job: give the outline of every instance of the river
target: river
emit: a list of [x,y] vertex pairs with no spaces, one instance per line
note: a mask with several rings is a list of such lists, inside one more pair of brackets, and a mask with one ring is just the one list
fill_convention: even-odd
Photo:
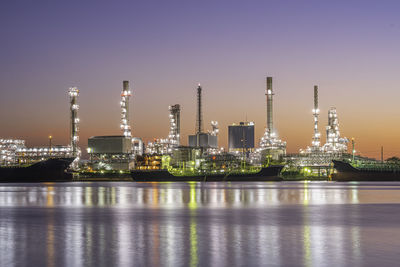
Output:
[[131,182],[111,183],[104,182],[81,183],[5,184],[0,184],[0,266],[114,266],[318,266],[398,266],[400,256],[400,183],[281,182],[217,183],[135,183]]

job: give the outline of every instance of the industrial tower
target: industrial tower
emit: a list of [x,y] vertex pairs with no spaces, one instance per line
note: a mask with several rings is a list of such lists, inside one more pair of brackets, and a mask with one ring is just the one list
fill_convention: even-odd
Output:
[[326,143],[323,148],[325,152],[338,153],[342,153],[347,151],[347,147],[348,139],[346,138],[341,138],[340,136],[339,125],[337,115],[336,108],[333,107],[329,110],[328,115],[328,125],[326,128]]
[[218,147],[218,136],[217,138],[218,130],[218,126],[216,122],[212,122],[213,135],[211,132],[205,133],[203,128],[202,109],[202,88],[200,83],[197,88],[197,109],[196,120],[195,135],[188,135],[188,142],[190,147],[195,147],[204,149],[208,150],[211,149],[213,150]]
[[202,88],[200,84],[199,84],[197,88],[197,108],[196,125],[196,134],[199,134],[203,132],[203,128],[202,113]]
[[281,150],[284,154],[286,151],[286,142],[283,141],[277,138],[275,131],[274,133],[273,122],[273,94],[272,81],[272,77],[267,77],[266,80],[267,86],[265,91],[267,106],[267,114],[266,129],[263,137],[261,138],[260,143],[260,149],[263,150],[268,149],[277,150]]
[[131,138],[132,137],[131,128],[129,124],[129,99],[131,95],[131,92],[129,86],[129,81],[123,81],[123,89],[121,93],[121,123],[120,127],[123,132],[124,136],[127,137]]
[[312,141],[312,146],[311,150],[314,151],[320,151],[320,133],[318,130],[318,122],[319,110],[320,112],[318,105],[318,87],[316,84],[314,87],[314,107],[312,111],[313,111],[314,121],[314,133]]
[[176,147],[180,145],[180,104],[176,104],[172,106],[169,106],[170,116],[169,114],[170,121],[170,125],[169,138],[169,142],[171,147]]
[[75,157],[79,157],[80,155],[80,150],[78,146],[79,136],[78,137],[79,125],[79,120],[80,122],[78,115],[79,106],[77,103],[77,99],[79,95],[79,90],[75,87],[70,87],[68,93],[69,93],[70,101],[70,110],[71,114],[70,125],[70,145],[72,149],[72,156]]
[[266,93],[265,91],[266,96],[267,106],[267,121],[266,126],[267,124],[267,130],[270,136],[273,132],[273,100],[272,81],[272,77],[267,77],[266,80],[267,84]]

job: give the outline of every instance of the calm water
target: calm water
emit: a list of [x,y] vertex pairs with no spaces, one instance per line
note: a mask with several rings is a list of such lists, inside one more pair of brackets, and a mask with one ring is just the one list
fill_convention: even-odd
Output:
[[76,183],[54,184],[0,184],[0,266],[159,266],[258,266],[262,265],[279,266],[380,266],[398,266],[400,258],[400,183],[335,183],[323,182],[311,183],[300,182],[296,183]]

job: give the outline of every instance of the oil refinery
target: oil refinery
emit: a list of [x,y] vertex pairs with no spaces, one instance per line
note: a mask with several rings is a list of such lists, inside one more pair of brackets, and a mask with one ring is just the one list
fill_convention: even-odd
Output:
[[66,145],[52,145],[52,136],[49,136],[49,145],[40,147],[27,147],[25,140],[6,138],[0,139],[0,164],[8,166],[19,164],[27,164],[51,158],[62,158],[71,157],[76,158],[71,168],[85,174],[111,172],[126,173],[130,170],[157,170],[161,169],[178,170],[183,173],[197,172],[214,170],[221,172],[240,170],[247,171],[251,168],[259,168],[276,164],[285,165],[284,173],[296,176],[304,176],[327,177],[332,173],[332,160],[352,157],[348,152],[348,139],[340,135],[338,115],[336,109],[332,106],[328,111],[328,124],[326,128],[326,137],[325,144],[321,145],[321,134],[319,130],[319,121],[320,109],[318,99],[318,92],[319,88],[316,84],[313,89],[314,96],[312,112],[313,120],[313,132],[310,146],[300,150],[298,154],[286,154],[286,142],[280,139],[277,130],[274,126],[274,108],[273,97],[275,92],[272,77],[266,77],[265,96],[265,129],[257,148],[255,140],[255,122],[242,122],[228,126],[228,146],[226,150],[218,145],[219,125],[217,121],[210,121],[210,130],[206,131],[204,127],[203,114],[203,88],[200,84],[195,88],[196,112],[194,121],[194,133],[188,136],[188,146],[181,145],[181,104],[171,104],[168,108],[169,127],[164,138],[156,138],[145,144],[141,137],[135,137],[131,124],[131,104],[133,92],[130,86],[130,82],[126,80],[122,82],[122,86],[120,106],[120,134],[89,137],[87,145],[88,160],[81,160],[81,151],[79,145],[79,126],[80,120],[78,115],[79,107],[78,103],[79,91],[75,86],[68,89],[70,112],[70,143]]

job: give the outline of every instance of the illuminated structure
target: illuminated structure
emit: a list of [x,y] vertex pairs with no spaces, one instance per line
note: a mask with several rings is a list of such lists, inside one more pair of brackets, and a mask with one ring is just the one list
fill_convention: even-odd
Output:
[[315,176],[322,177],[320,176],[328,177],[332,170],[331,165],[333,160],[338,160],[349,159],[349,154],[347,154],[347,138],[341,138],[340,136],[339,127],[336,110],[335,108],[331,108],[328,113],[328,125],[326,128],[326,135],[327,133],[326,143],[321,148],[320,143],[320,134],[318,130],[318,117],[319,113],[318,100],[318,87],[314,85],[314,107],[313,111],[314,121],[314,133],[311,146],[304,150],[300,149],[300,153],[296,154],[286,155],[285,158],[287,164],[291,170],[296,169],[301,172],[306,176]]
[[313,111],[314,119],[314,133],[312,143],[312,150],[315,151],[319,151],[320,149],[320,133],[318,130],[318,117],[319,113],[318,100],[318,87],[316,84],[314,87],[314,107]]
[[326,128],[326,143],[323,147],[323,151],[330,153],[343,153],[347,152],[347,147],[348,139],[346,138],[341,138],[340,136],[339,125],[337,115],[336,108],[331,108],[328,112],[328,125]]
[[125,137],[130,137],[132,136],[131,132],[131,128],[129,124],[129,99],[131,95],[131,92],[129,86],[129,81],[123,81],[123,89],[121,93],[121,103],[120,101],[121,109],[121,124],[120,126],[122,130]]
[[0,166],[3,166],[14,165],[18,163],[18,160],[17,151],[25,148],[25,140],[13,139],[0,139]]
[[[66,146],[58,145],[51,145],[53,146],[30,147],[30,148],[26,147],[20,148],[16,151],[16,155],[20,164],[28,164],[48,159],[49,158],[63,158],[74,157],[73,150],[70,145]],[[75,164],[77,164],[77,160],[74,160]]]
[[72,149],[72,156],[75,157],[79,158],[80,154],[80,150],[78,146],[79,138],[78,134],[79,128],[79,120],[80,122],[78,115],[79,106],[77,103],[77,98],[79,94],[79,90],[75,87],[71,87],[68,92],[70,97],[70,109],[71,113],[70,126],[70,145]]
[[169,114],[170,122],[170,129],[168,138],[169,140],[170,146],[171,148],[176,147],[180,145],[180,104],[176,104],[172,106],[169,106],[170,116]]
[[314,119],[314,131],[311,146],[307,147],[306,151],[300,150],[301,153],[308,152],[306,153],[311,153],[311,152],[315,153],[323,151],[320,145],[320,139],[321,135],[318,129],[318,118],[320,110],[319,111],[318,100],[318,87],[316,84],[314,87],[314,107],[312,111]]
[[180,105],[176,104],[169,107],[169,116],[170,128],[168,138],[153,139],[153,142],[148,142],[146,149],[146,154],[155,155],[164,155],[171,154],[175,148],[180,146]]
[[127,170],[133,168],[134,163],[132,159],[132,138],[125,136],[96,136],[88,138],[88,148],[87,150],[90,157],[90,164],[93,170]]
[[286,154],[286,142],[282,141],[283,140],[278,139],[277,135],[273,127],[273,96],[272,77],[267,77],[266,80],[267,85],[265,93],[266,97],[267,107],[267,114],[266,129],[264,134],[260,141],[260,147],[258,152],[261,152],[263,159],[266,154],[277,160],[280,156]]
[[212,129],[209,133],[210,133],[210,135],[214,136],[218,136],[219,130],[218,122],[216,121],[211,121],[211,125]]

